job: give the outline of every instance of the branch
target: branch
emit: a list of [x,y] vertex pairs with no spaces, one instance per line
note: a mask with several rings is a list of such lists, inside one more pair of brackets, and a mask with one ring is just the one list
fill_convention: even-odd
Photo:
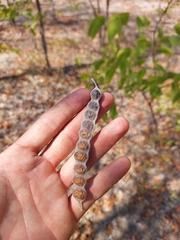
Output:
[[93,5],[91,0],[89,0],[89,2],[93,11],[95,17],[97,17],[97,14],[94,6]]
[[145,93],[146,92],[141,91],[143,92],[141,92],[146,102],[147,103],[150,110],[151,115],[152,117],[153,123],[155,127],[155,133],[158,134],[158,126],[155,116],[152,105],[152,101],[148,101],[148,99]]
[[[173,1],[174,0],[170,0],[169,2],[168,0],[168,3],[166,7],[162,13],[160,17],[156,23],[155,27],[153,31],[153,41],[152,39],[153,44],[152,53],[152,57],[154,65],[154,75],[155,73],[155,63],[156,47],[157,47],[156,44],[157,46],[156,36],[158,29],[159,26],[163,18],[167,12],[170,6]],[[160,0],[159,5],[159,9],[162,1],[163,0]]]

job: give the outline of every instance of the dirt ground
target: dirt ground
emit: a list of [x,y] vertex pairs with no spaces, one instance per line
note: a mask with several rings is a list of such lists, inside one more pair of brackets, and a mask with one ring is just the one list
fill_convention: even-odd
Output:
[[[178,119],[174,119],[178,112],[167,99],[162,98],[154,103],[154,109],[161,107],[163,110],[155,115],[158,122],[159,136],[154,135],[152,117],[149,109],[141,93],[137,92],[133,98],[126,98],[123,91],[118,91],[114,82],[106,90],[111,92],[114,96],[118,107],[119,115],[127,118],[130,124],[130,129],[126,136],[109,151],[92,170],[94,173],[121,155],[126,155],[130,158],[132,166],[128,174],[120,181],[106,194],[92,206],[80,221],[76,230],[71,239],[94,240],[148,240],[152,239],[161,240],[175,240],[180,239],[180,200],[179,196],[180,190],[180,140],[179,133],[174,130]],[[92,10],[89,6],[89,1],[83,1],[79,8],[72,10],[72,1],[54,1],[54,7],[58,23],[54,18],[52,4],[48,3],[41,5],[46,13],[46,23],[45,28],[48,44],[50,64],[58,70],[50,76],[44,73],[34,74],[37,69],[42,70],[45,63],[42,51],[40,38],[38,34],[34,37],[21,25],[25,18],[21,17],[17,20],[16,26],[12,26],[8,21],[0,21],[0,43],[6,42],[9,46],[19,50],[20,54],[10,51],[0,53],[0,152],[12,144],[40,115],[60,99],[77,88],[84,87],[84,83],[80,82],[78,76],[87,69],[73,69],[76,60],[81,59],[82,63],[88,64],[98,57],[98,47],[96,39],[92,41],[87,35],[89,20],[92,16]],[[159,1],[144,1],[112,0],[110,6],[110,12],[128,11],[131,15],[128,30],[132,32],[135,17],[140,14],[144,14],[155,21],[157,17],[156,10],[159,5]],[[180,22],[179,7],[176,7],[164,20],[165,27],[171,31],[175,23]],[[29,73],[19,78],[14,77],[28,68],[32,69]],[[107,123],[100,121],[97,125],[97,129],[101,129]],[[104,1],[100,1],[102,11],[106,10]],[[161,6],[165,7],[167,1],[163,1]],[[9,78],[3,77],[13,75]],[[94,5],[97,1],[92,1]]]

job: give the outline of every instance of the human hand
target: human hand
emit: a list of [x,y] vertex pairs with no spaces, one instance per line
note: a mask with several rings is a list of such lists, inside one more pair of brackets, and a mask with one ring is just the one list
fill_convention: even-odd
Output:
[[[58,173],[55,170],[56,166],[73,150],[78,139],[78,133],[83,116],[83,112],[86,105],[89,100],[89,90],[85,89],[80,89],[70,94],[54,106],[47,112],[43,114],[27,132],[19,138],[16,142],[0,155],[0,239],[5,240],[26,240],[24,239],[34,240],[69,239],[76,227],[77,222],[93,203],[112,187],[112,186],[124,176],[130,167],[130,162],[126,157],[122,157],[103,168],[98,174],[87,181],[86,189],[88,194],[87,198],[83,204],[83,211],[80,211],[77,201],[71,196],[67,197],[67,190],[72,183],[73,169],[74,162],[73,155],[63,166]],[[105,127],[92,139],[91,144],[90,156],[87,164],[89,169],[128,131],[128,122],[123,118],[117,118]],[[108,93],[104,93],[100,101],[101,106],[98,119],[109,110],[113,103],[113,97]],[[43,148],[52,138],[53,140],[42,154],[38,155]]]

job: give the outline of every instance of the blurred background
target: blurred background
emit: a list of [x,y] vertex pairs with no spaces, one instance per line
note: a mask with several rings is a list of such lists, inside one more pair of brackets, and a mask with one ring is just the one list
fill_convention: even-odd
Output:
[[91,171],[95,173],[119,156],[126,155],[131,159],[132,167],[128,174],[105,195],[95,203],[79,222],[78,227],[71,240],[79,239],[86,240],[96,239],[131,240],[145,240],[154,239],[173,240],[180,239],[180,84],[180,2],[176,0],[156,0],[152,1],[140,0],[46,0],[0,0],[0,152],[4,150],[24,133],[40,115],[62,98],[76,89],[83,87],[93,88],[90,77],[95,78],[102,91],[110,91],[115,96],[115,103],[109,112],[98,122],[96,131],[98,131],[115,117],[120,116],[126,117],[130,123],[130,129],[126,136],[107,153]]

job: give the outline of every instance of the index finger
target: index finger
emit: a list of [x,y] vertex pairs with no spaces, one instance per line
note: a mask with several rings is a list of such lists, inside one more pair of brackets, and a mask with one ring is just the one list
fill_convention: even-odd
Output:
[[60,131],[75,115],[85,107],[90,98],[90,91],[87,89],[80,89],[68,95],[63,99],[51,108],[45,113],[32,125],[30,129],[18,139],[16,143],[19,145],[29,149],[37,155],[44,146]]

